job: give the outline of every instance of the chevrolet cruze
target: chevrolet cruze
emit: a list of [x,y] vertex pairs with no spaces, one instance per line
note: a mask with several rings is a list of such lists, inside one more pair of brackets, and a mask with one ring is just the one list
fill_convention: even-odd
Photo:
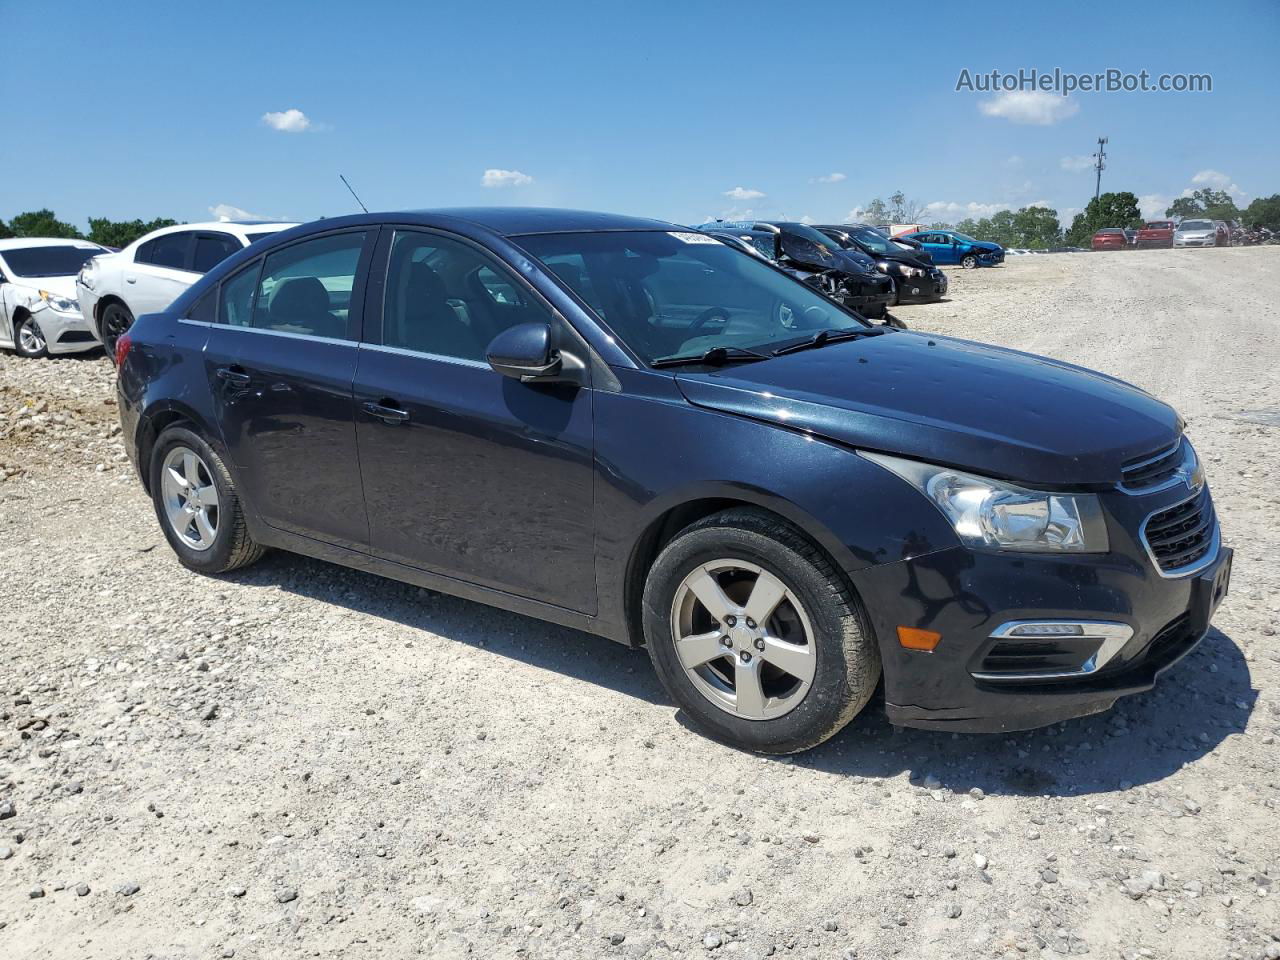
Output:
[[699,232],[647,219],[546,209],[466,209],[343,217],[290,229],[230,256],[159,314],[143,316],[116,344],[123,434],[164,533],[183,565],[222,575],[275,548],[307,554],[645,647],[670,696],[702,731],[743,748],[776,753],[803,750],[827,739],[863,708],[883,681],[885,710],[894,724],[960,731],[1016,730],[1105,710],[1119,697],[1144,690],[1200,640],[1228,584],[1230,564],[1201,467],[1174,410],[1141,390],[1110,377],[1039,356],[870,324],[768,263]]

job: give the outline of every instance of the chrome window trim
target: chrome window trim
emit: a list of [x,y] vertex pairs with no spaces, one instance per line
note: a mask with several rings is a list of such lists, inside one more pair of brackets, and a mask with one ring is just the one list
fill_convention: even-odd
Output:
[[[1221,529],[1207,487],[1203,486],[1190,496],[1151,512],[1143,520],[1139,530],[1139,538],[1156,573],[1163,579],[1178,579],[1196,574],[1201,572],[1216,562],[1221,546]],[[1148,541],[1146,530],[1148,524],[1153,516],[1174,509],[1199,497],[1203,493],[1209,498],[1208,508],[1214,510],[1212,539],[1209,548],[1204,556],[1190,565],[1166,571],[1162,568]]]
[[[327,337],[310,334],[302,334],[270,329],[222,323],[210,323],[211,326],[216,326],[221,329],[307,341],[326,343],[348,344],[354,346],[359,346],[361,342],[345,337],[339,338]],[[202,321],[188,321],[187,322],[199,323]]]
[[368,350],[415,358],[419,358],[473,368],[488,370],[493,372],[491,367],[485,362],[415,350],[387,345],[362,342],[359,345],[362,350]]
[[[1098,639],[1102,641],[1097,651],[1076,670],[1066,671],[1031,671],[1020,673],[997,673],[971,672],[974,679],[997,682],[1033,680],[1069,679],[1089,676],[1107,665],[1134,635],[1134,627],[1122,622],[1054,619],[1050,620],[1019,620],[1004,622],[988,636],[995,640],[1015,638],[1028,641],[1043,640],[1050,641],[1062,639],[1087,640]],[[1058,636],[1019,636],[1013,632],[1018,628],[1027,625],[1047,626],[1080,627],[1083,632],[1079,634],[1066,634]]]

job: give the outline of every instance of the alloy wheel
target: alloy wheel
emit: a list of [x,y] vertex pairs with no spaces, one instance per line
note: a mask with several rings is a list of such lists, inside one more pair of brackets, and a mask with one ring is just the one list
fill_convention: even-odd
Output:
[[797,595],[775,575],[754,564],[738,559],[720,559],[696,567],[680,584],[673,597],[671,624],[677,657],[691,683],[706,699],[723,711],[744,719],[767,720],[782,716],[798,706],[808,692],[816,673],[816,646],[809,618]]
[[116,304],[111,304],[105,309],[102,320],[102,340],[109,354],[114,356],[115,344],[119,337],[128,330],[132,322],[132,318],[128,312]]
[[216,539],[219,519],[219,496],[210,471],[203,459],[187,446],[175,446],[165,457],[161,474],[162,496],[165,513],[172,530],[183,543],[194,550],[203,551],[212,547]]
[[23,351],[28,354],[35,355],[45,351],[47,344],[45,338],[36,321],[32,317],[27,317],[19,324],[18,333],[18,341]]

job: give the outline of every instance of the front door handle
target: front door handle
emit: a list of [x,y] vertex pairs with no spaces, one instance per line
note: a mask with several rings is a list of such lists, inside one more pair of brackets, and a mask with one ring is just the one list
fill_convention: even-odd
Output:
[[126,275],[125,278],[126,282],[132,284],[136,283],[136,276],[130,275]]
[[251,383],[251,376],[246,372],[235,367],[225,367],[217,369],[216,374],[219,378],[231,384],[239,386],[245,386]]
[[398,424],[408,422],[411,416],[408,412],[393,405],[395,401],[385,400],[381,402],[368,401],[363,403],[362,407],[367,414],[388,424]]

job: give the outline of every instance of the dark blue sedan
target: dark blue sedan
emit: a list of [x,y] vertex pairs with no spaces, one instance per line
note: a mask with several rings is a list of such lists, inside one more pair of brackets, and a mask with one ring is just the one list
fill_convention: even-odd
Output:
[[1142,391],[1104,375],[1020,353],[873,325],[779,269],[703,233],[652,220],[548,209],[468,209],[339,217],[287,230],[231,256],[161,313],[141,317],[116,345],[122,436],[177,559],[196,572],[226,575],[275,547],[343,564],[645,647],[670,696],[699,728],[732,744],[773,754],[806,749],[834,734],[865,706],[883,676],[886,712],[894,723],[968,731],[1025,728],[1105,709],[1121,696],[1144,690],[1199,641],[1227,587],[1230,565],[1202,470],[1175,411]]
[[929,230],[905,234],[906,238],[919,242],[925,252],[929,253],[936,264],[961,266],[965,269],[973,269],[979,266],[997,266],[1005,261],[1005,249],[997,243],[977,240],[957,231],[945,230]]

